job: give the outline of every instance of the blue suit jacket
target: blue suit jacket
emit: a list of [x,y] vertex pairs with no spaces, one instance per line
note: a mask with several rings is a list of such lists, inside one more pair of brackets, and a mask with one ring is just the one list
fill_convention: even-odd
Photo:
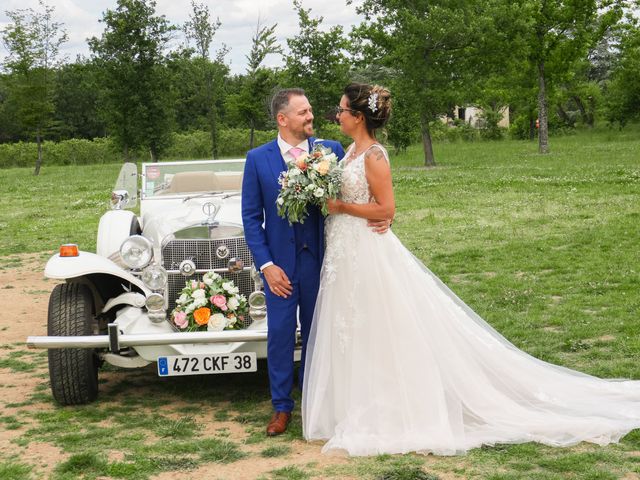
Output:
[[[257,268],[268,262],[272,262],[282,268],[289,278],[293,278],[296,262],[296,251],[294,243],[294,227],[285,219],[278,215],[276,201],[280,188],[278,181],[279,174],[287,169],[276,139],[248,152],[244,170],[242,189],[242,214],[245,237]],[[322,259],[324,248],[324,231],[322,218],[320,219],[317,234],[317,251]],[[325,140],[318,141],[328,147],[341,159],[345,152],[339,142]],[[309,208],[309,215],[321,215],[317,208]],[[317,140],[309,138],[310,147]]]

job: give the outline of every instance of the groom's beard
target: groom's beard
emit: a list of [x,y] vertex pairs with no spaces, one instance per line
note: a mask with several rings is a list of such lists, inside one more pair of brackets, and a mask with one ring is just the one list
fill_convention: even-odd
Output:
[[312,121],[304,124],[303,123],[302,130],[302,135],[300,138],[301,141],[309,138],[313,136],[314,132],[313,127],[313,121]]

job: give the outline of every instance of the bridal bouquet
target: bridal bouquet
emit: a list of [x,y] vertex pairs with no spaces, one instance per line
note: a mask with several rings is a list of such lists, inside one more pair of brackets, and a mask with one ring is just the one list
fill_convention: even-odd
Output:
[[324,216],[328,214],[326,203],[327,199],[337,197],[341,183],[341,170],[338,164],[338,158],[330,149],[320,144],[316,144],[310,153],[303,152],[300,156],[290,163],[287,171],[281,173],[279,180],[281,189],[276,202],[279,216],[287,218],[290,224],[296,222],[303,223],[307,213],[308,205],[317,205]]
[[172,321],[178,329],[186,331],[218,331],[244,328],[243,321],[248,312],[248,304],[245,296],[240,294],[238,288],[232,280],[225,279],[217,273],[211,271],[204,274],[201,281],[195,280],[187,281],[179,297],[176,301],[176,306],[171,314]]

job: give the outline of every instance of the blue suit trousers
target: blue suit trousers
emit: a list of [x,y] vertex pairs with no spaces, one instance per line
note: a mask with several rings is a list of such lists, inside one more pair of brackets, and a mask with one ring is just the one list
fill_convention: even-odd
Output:
[[269,366],[269,375],[272,403],[275,411],[284,412],[291,412],[294,407],[294,402],[291,396],[294,378],[294,368],[293,359],[295,344],[295,337],[298,318],[300,323],[302,339],[302,354],[299,372],[299,385],[302,389],[306,347],[313,317],[313,313],[319,287],[320,272],[321,264],[310,251],[303,249],[296,255],[296,267],[294,276],[291,280],[293,290],[291,295],[286,299],[275,295],[267,287],[265,290],[268,314],[268,336],[267,359]]

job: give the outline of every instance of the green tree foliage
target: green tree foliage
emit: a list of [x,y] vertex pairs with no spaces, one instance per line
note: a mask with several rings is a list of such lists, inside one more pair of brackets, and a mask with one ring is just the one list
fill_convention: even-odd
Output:
[[262,26],[259,19],[252,40],[252,46],[250,54],[246,56],[248,63],[246,75],[238,79],[240,86],[238,92],[229,96],[227,103],[228,112],[231,117],[236,117],[240,125],[248,127],[250,131],[248,148],[253,149],[255,142],[255,129],[266,129],[270,121],[269,112],[269,103],[270,97],[277,83],[277,74],[273,70],[263,67],[262,63],[269,54],[281,54],[282,50],[278,43],[274,33],[277,23],[270,26]]
[[640,119],[640,29],[636,21],[630,19],[621,38],[619,59],[613,70],[608,88],[608,117],[610,121],[618,122],[622,126],[631,121]]
[[216,60],[212,62],[209,57],[212,42],[216,32],[221,26],[219,19],[212,20],[208,6],[191,1],[192,11],[188,20],[183,27],[187,39],[196,42],[196,58],[191,59],[188,71],[190,75],[190,85],[192,89],[191,97],[199,106],[195,111],[202,111],[206,120],[207,128],[210,133],[213,158],[218,158],[220,140],[219,136],[220,110],[224,102],[225,91],[224,86],[224,79],[228,73],[228,68],[224,62],[224,57],[228,51],[225,45],[217,52]]
[[9,54],[5,60],[4,67],[12,75],[5,77],[6,83],[7,100],[3,106],[3,114],[10,113],[16,126],[24,132],[25,136],[35,138],[38,146],[38,152],[33,174],[38,175],[43,160],[42,149],[42,140],[52,125],[52,116],[54,108],[52,95],[54,79],[53,69],[60,64],[59,48],[68,39],[62,24],[53,20],[54,7],[49,6],[40,0],[37,10],[31,9],[20,9],[6,12],[11,22],[2,31],[2,41]]
[[311,10],[303,8],[300,0],[294,0],[294,8],[299,18],[299,33],[286,41],[291,52],[285,57],[286,63],[286,79],[289,85],[304,88],[313,108],[315,117],[314,124],[321,129],[323,123],[334,118],[335,108],[339,102],[341,94],[349,79],[348,75],[350,63],[345,53],[350,45],[343,35],[343,30],[341,26],[335,26],[326,31],[321,31],[323,17],[311,18],[310,14]]
[[88,139],[106,135],[106,127],[99,113],[98,107],[100,91],[99,86],[99,71],[95,64],[79,57],[75,63],[67,64],[57,70],[54,93],[55,116],[57,137],[61,139],[79,138]]
[[118,0],[117,9],[104,12],[102,21],[106,27],[100,38],[94,37],[88,41],[96,64],[100,69],[101,87],[103,91],[102,102],[102,111],[111,135],[118,146],[122,149],[125,160],[129,159],[131,150],[141,147],[148,149],[153,160],[157,159],[168,145],[172,124],[171,94],[169,74],[166,68],[167,58],[164,51],[173,29],[164,17],[155,15],[155,2],[151,0]]
[[528,45],[528,57],[530,64],[534,65],[538,86],[539,151],[546,154],[549,150],[548,139],[548,130],[549,116],[548,112],[549,92],[553,85],[560,82],[573,72],[606,33],[610,27],[618,22],[622,15],[627,2],[623,0],[584,0],[576,1],[554,0],[530,0],[522,3],[522,18],[530,19],[524,36]]
[[[395,71],[396,85],[402,87],[394,93],[396,97],[405,96],[401,103],[411,106],[419,122],[424,152],[425,165],[435,165],[429,124],[449,112],[454,105],[466,102],[472,97],[472,74],[478,71],[484,60],[476,55],[484,37],[491,38],[492,20],[488,15],[482,14],[479,1],[463,0],[452,2],[447,0],[406,2],[397,0],[365,0],[357,10],[366,17],[354,34],[363,42],[363,55],[372,62],[379,62]],[[471,64],[475,58],[476,66]]]

